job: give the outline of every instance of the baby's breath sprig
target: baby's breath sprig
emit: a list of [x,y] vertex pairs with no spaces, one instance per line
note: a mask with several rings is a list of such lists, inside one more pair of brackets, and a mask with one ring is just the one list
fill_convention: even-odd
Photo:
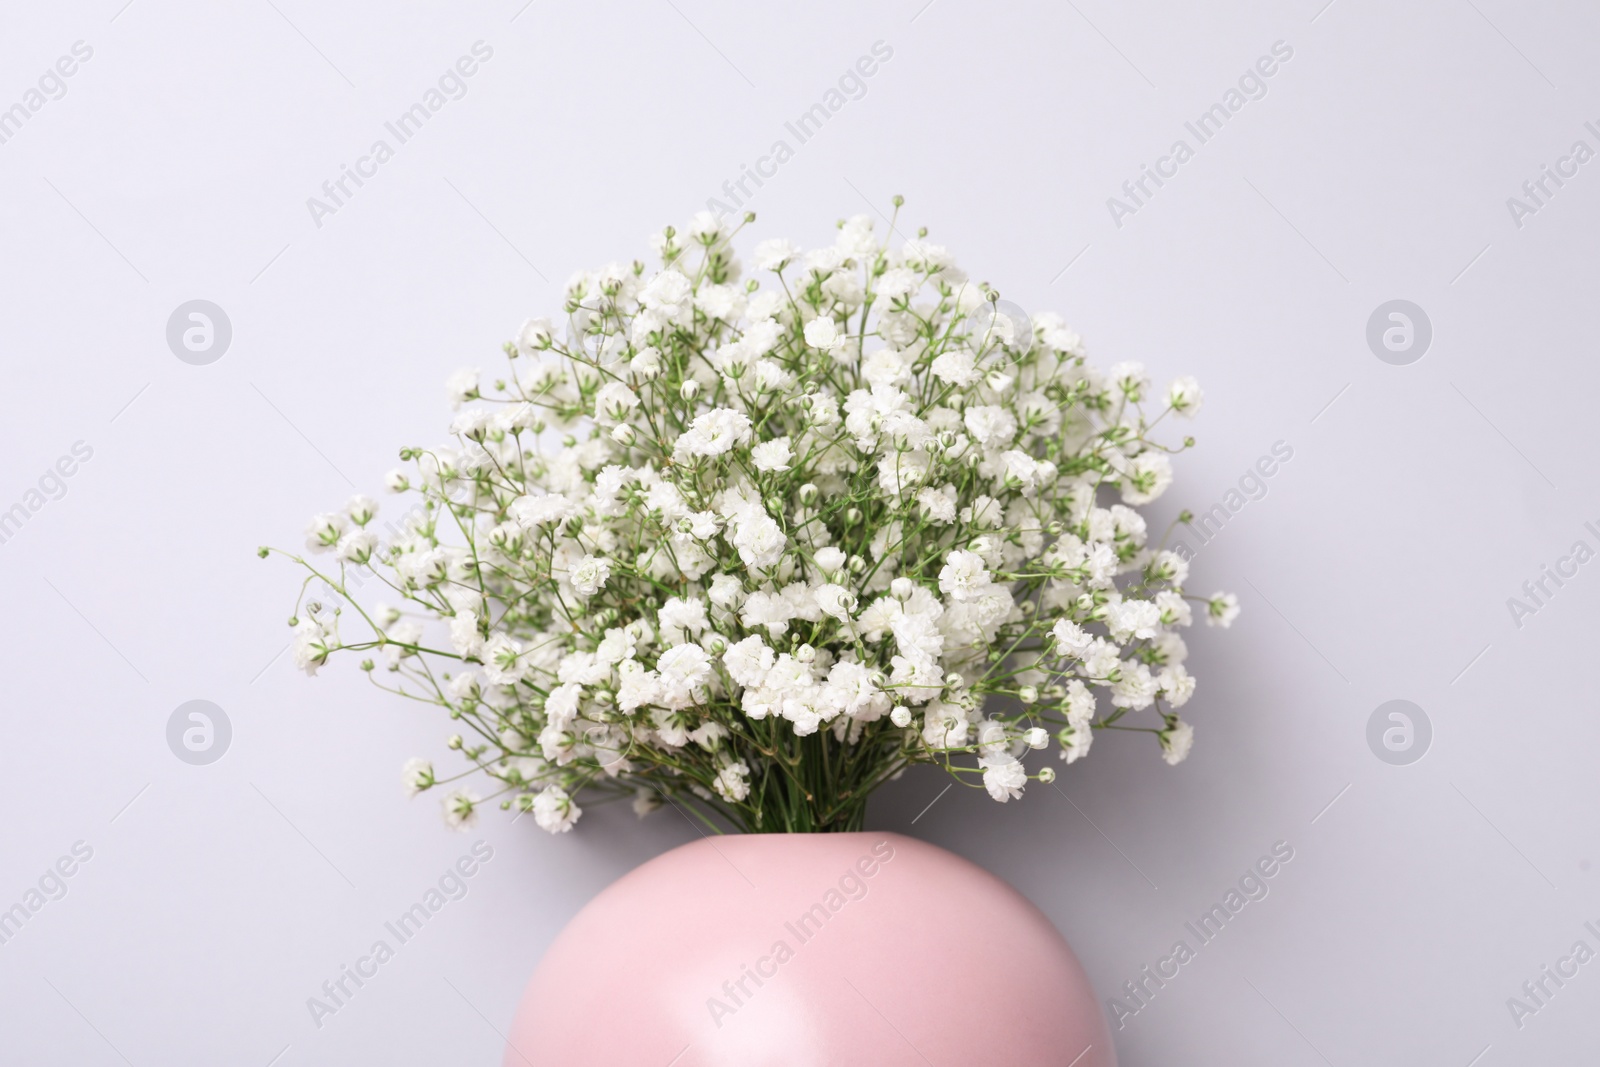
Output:
[[[579,796],[631,796],[640,815],[669,802],[714,830],[813,831],[859,829],[870,794],[914,763],[934,763],[1001,802],[1021,796],[1028,780],[1053,781],[1053,768],[1025,769],[1026,754],[1055,746],[1068,765],[1086,754],[1098,728],[1151,732],[1169,764],[1188,755],[1193,730],[1178,714],[1195,690],[1181,635],[1198,605],[1207,624],[1229,626],[1239,609],[1232,595],[1188,596],[1188,559],[1150,544],[1140,508],[1169,488],[1172,451],[1149,434],[1167,416],[1192,417],[1203,397],[1194,379],[1180,378],[1159,396],[1138,363],[1098,371],[1058,315],[1002,315],[998,291],[969,279],[925,232],[890,248],[864,215],[840,222],[834,242],[804,253],[781,238],[756,244],[752,279],[732,247],[736,230],[705,213],[652,239],[658,270],[637,261],[576,274],[565,287],[562,324],[532,318],[504,348],[510,369],[487,386],[479,370],[460,370],[446,383],[455,412],[448,446],[403,448],[388,489],[414,501],[399,521],[383,524],[366,496],[311,521],[295,627],[295,662],[312,675],[334,655],[352,653],[379,689],[445,709],[464,771],[443,777],[425,759],[407,762],[402,779],[413,793],[445,787],[444,818],[460,827],[492,800],[560,833],[580,818]],[[487,797],[458,781],[482,775],[494,784]]]

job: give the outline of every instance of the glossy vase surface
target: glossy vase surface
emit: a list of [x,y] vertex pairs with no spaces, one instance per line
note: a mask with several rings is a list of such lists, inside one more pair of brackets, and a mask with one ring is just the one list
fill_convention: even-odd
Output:
[[704,839],[679,847],[637,868],[601,893],[557,936],[527,988],[508,1036],[505,1067],[908,1067],[991,1064],[1009,1067],[1115,1067],[1115,1055],[1105,1020],[1087,977],[1062,936],[1035,906],[999,878],[941,848],[893,833],[737,835]]

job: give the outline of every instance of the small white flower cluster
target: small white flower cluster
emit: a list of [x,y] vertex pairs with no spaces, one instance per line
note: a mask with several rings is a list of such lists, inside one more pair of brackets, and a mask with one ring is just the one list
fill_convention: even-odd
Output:
[[[888,248],[864,215],[840,223],[833,243],[805,252],[780,239],[754,247],[762,280],[746,280],[724,225],[704,214],[653,239],[660,268],[615,264],[574,276],[566,287],[564,327],[534,318],[506,346],[511,372],[489,384],[474,370],[451,376],[452,444],[406,450],[388,485],[421,501],[386,545],[368,529],[377,508],[364,498],[311,522],[309,548],[334,555],[336,569],[300,559],[339,593],[340,609],[311,605],[297,624],[296,662],[312,673],[338,650],[378,651],[397,691],[443,706],[463,727],[450,744],[499,783],[497,794],[554,833],[572,828],[581,790],[633,793],[640,814],[669,801],[754,831],[858,828],[868,794],[914,762],[936,762],[1003,803],[1055,771],[1027,772],[1022,757],[1055,743],[1067,764],[1087,754],[1096,728],[1152,732],[1169,764],[1188,755],[1193,731],[1177,712],[1195,692],[1182,636],[1197,601],[1208,624],[1228,626],[1239,610],[1232,595],[1187,596],[1188,562],[1150,540],[1140,507],[1170,486],[1170,450],[1149,439],[1151,425],[1199,409],[1201,389],[1187,377],[1157,395],[1140,365],[1089,366],[1081,339],[1055,315],[1037,315],[1030,336],[993,311],[999,295],[970,280],[925,233]],[[371,568],[402,606],[359,607],[350,595],[350,568]],[[458,788],[444,802],[447,821],[462,826],[481,800]],[[403,779],[413,792],[441,785],[430,763],[411,761]],[[337,626],[353,608],[372,633],[346,642]]]

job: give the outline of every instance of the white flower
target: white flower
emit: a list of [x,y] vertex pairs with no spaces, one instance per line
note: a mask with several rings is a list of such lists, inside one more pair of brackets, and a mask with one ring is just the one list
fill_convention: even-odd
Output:
[[922,279],[915,271],[905,268],[894,268],[884,272],[878,279],[874,286],[876,293],[881,297],[890,299],[912,295],[921,287]]
[[742,288],[731,285],[710,284],[703,286],[695,296],[694,303],[696,308],[711,318],[731,322],[737,321],[744,309],[746,297]]
[[1163,590],[1157,594],[1154,601],[1159,611],[1162,625],[1187,626],[1192,623],[1192,610],[1188,601],[1179,593],[1173,590]]
[[1026,453],[1015,449],[1002,454],[1004,480],[1015,488],[1025,492],[1032,490],[1042,479],[1041,475],[1042,465]]
[[1228,628],[1239,614],[1241,610],[1237,595],[1219,592],[1211,597],[1207,603],[1206,621],[1208,626],[1217,626]]
[[1113,639],[1124,644],[1131,640],[1146,640],[1153,639],[1161,622],[1161,610],[1155,602],[1135,599],[1106,604],[1106,625]]
[[507,511],[512,520],[525,528],[532,529],[542,526],[558,524],[576,512],[571,502],[562,496],[554,494],[543,494],[534,496],[522,496],[512,502]]
[[745,564],[753,569],[762,570],[773,567],[782,560],[787,541],[782,529],[775,520],[764,513],[747,516],[737,523],[732,542]]
[[807,344],[824,351],[833,351],[845,342],[846,337],[840,334],[835,323],[831,318],[819,317],[806,324],[803,333]]
[[978,750],[981,756],[995,757],[1009,753],[1010,741],[1005,722],[995,719],[987,719],[979,724],[978,737]]
[[355,523],[359,526],[364,526],[374,518],[378,510],[378,505],[370,498],[364,495],[358,494],[351,497],[345,506],[345,513]]
[[1196,379],[1186,375],[1175,380],[1170,385],[1167,396],[1168,406],[1178,414],[1191,417],[1197,413],[1203,403],[1203,393]]
[[751,450],[752,461],[758,470],[769,472],[782,472],[790,469],[790,461],[794,458],[789,438],[784,436],[757,444]]
[[1067,327],[1059,315],[1047,312],[1034,316],[1034,325],[1036,333],[1043,342],[1058,352],[1079,357],[1085,355],[1081,337]]
[[1189,563],[1174,551],[1160,551],[1150,565],[1152,575],[1158,578],[1163,578],[1176,587],[1181,587],[1187,580],[1189,572]]
[[736,576],[725,574],[719,574],[712,580],[709,596],[713,604],[726,609],[736,608],[745,596],[742,584]]
[[377,546],[377,536],[370,530],[358,529],[345,534],[339,541],[336,547],[336,555],[342,560],[359,564],[364,564],[368,562]]
[[639,294],[639,302],[651,309],[674,311],[692,296],[692,283],[682,274],[675,270],[668,269],[655,275]]
[[1113,705],[1139,710],[1151,705],[1158,691],[1158,682],[1145,663],[1124,661],[1116,668],[1118,677],[1111,687]]
[[674,445],[674,456],[680,460],[695,456],[715,456],[723,454],[738,446],[748,443],[751,436],[751,419],[743,412],[724,407],[698,415]]
[[948,524],[954,521],[956,516],[957,491],[954,486],[948,484],[938,488],[926,487],[917,492],[916,499],[930,521],[940,524]]
[[583,812],[561,786],[551,785],[535,796],[532,802],[532,812],[539,827],[552,834],[569,832]]
[[842,549],[831,546],[815,550],[812,561],[815,572],[819,574],[826,579],[841,579],[849,558]]
[[760,636],[752,635],[729,647],[723,654],[722,659],[730,677],[741,686],[756,688],[764,686],[767,675],[775,661],[775,653],[763,641]]
[[570,572],[569,580],[573,588],[581,597],[592,597],[605,585],[611,573],[610,563],[605,559],[591,555],[585,555],[574,564]]
[[1097,699],[1092,691],[1081,680],[1073,679],[1068,682],[1066,704],[1068,724],[1075,728],[1087,728],[1091,722],[1096,711]]
[[1192,747],[1193,741],[1193,727],[1189,724],[1173,717],[1168,728],[1160,733],[1159,737],[1162,749],[1162,758],[1170,765],[1176,765],[1186,759]]
[[1173,664],[1160,672],[1157,676],[1157,682],[1163,695],[1171,707],[1182,707],[1192,696],[1196,687],[1196,681],[1181,664]]
[[1077,624],[1067,619],[1061,619],[1056,622],[1051,632],[1057,651],[1062,655],[1068,657],[1081,658],[1091,645],[1093,638]]
[[630,362],[630,369],[632,373],[642,378],[650,379],[658,375],[661,370],[661,359],[659,350],[652,346],[647,346],[639,351]]
[[541,318],[534,318],[526,321],[519,330],[515,340],[515,345],[520,355],[531,358],[539,351],[550,346],[552,338],[552,329],[549,320]]
[[939,575],[939,589],[957,601],[973,599],[990,581],[990,575],[981,556],[974,552],[963,550],[953,550],[946,558],[946,562]]
[[638,408],[642,402],[633,389],[620,382],[609,382],[596,393],[594,404],[594,413],[596,421],[604,425],[626,420],[634,409]]
[[618,669],[621,680],[617,695],[618,707],[624,712],[631,712],[655,702],[659,696],[661,688],[656,672],[646,670],[635,661],[624,661]]
[[709,624],[704,601],[697,598],[689,599],[674,597],[668,599],[658,612],[658,621],[664,640],[680,643],[691,635],[699,635]]
[[455,372],[447,379],[446,386],[453,407],[458,407],[467,400],[478,396],[481,371],[476,368],[464,368]]
[[446,796],[442,802],[442,815],[447,825],[453,829],[464,830],[477,822],[476,806],[479,802],[477,795],[469,789],[457,789]]
[[419,758],[412,758],[405,763],[402,769],[402,782],[410,795],[414,796],[434,785],[436,781],[431,761]]
[[656,810],[662,807],[664,803],[659,793],[651,788],[641,787],[636,790],[630,806],[637,817],[642,819]]
[[305,671],[308,676],[314,676],[318,668],[325,664],[330,654],[337,646],[337,640],[315,619],[303,619],[294,629],[293,654],[296,667]]
[[1087,726],[1070,726],[1062,732],[1062,749],[1061,758],[1070,764],[1088,754],[1093,738],[1092,730]]
[[976,440],[986,447],[1001,447],[1011,443],[1017,433],[1017,422],[1013,414],[1004,407],[979,405],[967,408],[963,416],[964,425]]
[[340,513],[330,513],[315,516],[307,527],[306,536],[307,547],[316,552],[325,552],[335,547],[349,526],[348,518]]
[[940,354],[932,363],[930,369],[933,376],[946,383],[964,389],[969,387],[983,377],[977,367],[974,354],[968,349],[953,349]]
[[765,628],[772,637],[780,636],[787,632],[789,621],[796,617],[794,605],[780,594],[761,592],[749,594],[741,608],[740,621],[746,629]]
[[983,783],[992,798],[1003,803],[1011,799],[1021,799],[1028,776],[1020,761],[1008,754],[981,757],[979,763],[984,767]]
[[822,613],[848,623],[857,599],[845,588],[837,584],[827,583],[818,587],[815,593],[816,602]]
[[633,658],[638,648],[638,638],[626,628],[609,628],[606,632],[595,652],[596,661],[601,663],[616,664]]
[[1150,384],[1142,364],[1134,361],[1116,363],[1109,368],[1108,376],[1112,383],[1131,401],[1140,401]]
[[450,638],[453,649],[464,658],[482,658],[486,645],[486,641],[479,631],[479,615],[472,611],[459,611],[450,621]]
[[922,738],[931,749],[958,749],[966,744],[966,735],[971,728],[971,722],[966,720],[966,712],[960,706],[942,701],[934,701],[929,704],[923,719]]
[[720,770],[714,782],[714,788],[718,795],[730,802],[740,802],[748,797],[750,791],[749,780],[750,768],[741,761],[727,765]]
[[759,269],[769,271],[780,271],[799,254],[799,250],[787,240],[778,238],[761,241],[755,248],[754,261]]
[[504,685],[516,684],[526,673],[530,665],[523,657],[523,650],[520,643],[502,632],[497,632],[489,638],[482,653],[485,675],[494,683]]
[[726,228],[717,214],[707,210],[696,213],[691,219],[686,232],[697,241],[703,244],[713,244],[726,233]]
[[664,697],[669,702],[681,702],[686,703],[692,699],[694,690],[704,685],[711,678],[711,661],[708,653],[697,644],[682,644],[669,649],[660,656],[657,662],[657,671]]
[[1122,499],[1128,504],[1139,505],[1151,502],[1163,494],[1172,481],[1172,470],[1170,461],[1165,454],[1154,451],[1145,451],[1132,460],[1121,480]]

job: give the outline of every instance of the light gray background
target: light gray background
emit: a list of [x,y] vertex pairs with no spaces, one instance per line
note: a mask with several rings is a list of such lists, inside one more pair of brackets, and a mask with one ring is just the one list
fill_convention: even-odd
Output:
[[[1005,809],[956,789],[912,822],[944,786],[938,774],[912,774],[881,794],[869,822],[941,843],[1011,880],[1072,940],[1103,998],[1155,960],[1277,840],[1296,850],[1264,901],[1252,904],[1116,1036],[1125,1065],[1574,1064],[1593,1060],[1600,963],[1591,963],[1519,1031],[1505,1002],[1600,920],[1593,653],[1600,565],[1592,563],[1518,629],[1505,603],[1595,521],[1593,305],[1600,162],[1592,162],[1518,229],[1505,202],[1600,119],[1596,9],[1579,3],[1440,0],[1204,4],[822,3],[762,10],[729,2],[370,4],[106,2],[8,6],[0,39],[0,108],[81,39],[95,55],[0,151],[0,345],[5,353],[0,509],[81,439],[94,455],[0,552],[6,625],[0,906],[8,906],[80,838],[95,856],[0,954],[5,1063],[492,1064],[521,986],[556,930],[606,883],[695,832],[674,814],[595,810],[560,839],[490,811],[473,835],[446,833],[431,799],[406,804],[396,779],[403,758],[444,753],[445,722],[372,691],[350,664],[308,682],[283,654],[297,574],[255,545],[297,546],[306,517],[379,485],[400,444],[438,441],[448,417],[441,379],[461,365],[499,366],[498,346],[527,315],[551,312],[571,270],[644,254],[647,233],[696,211],[879,39],[894,57],[755,197],[759,233],[821,244],[835,219],[909,198],[905,215],[1023,307],[1063,311],[1101,362],[1143,359],[1159,379],[1194,372],[1209,396],[1160,517],[1211,506],[1279,439],[1295,455],[1197,558],[1195,584],[1238,591],[1245,612],[1233,631],[1195,633],[1194,757],[1171,770],[1141,738],[1102,737],[1088,761]],[[304,1003],[481,836],[496,855],[450,907],[319,1031]],[[481,38],[495,56],[337,215],[314,227],[305,202]],[[1135,216],[1115,227],[1106,204],[1280,39],[1294,59]],[[1421,304],[1435,328],[1431,350],[1409,367],[1380,363],[1364,341],[1368,314],[1395,297]],[[210,767],[180,763],[164,740],[172,709],[198,697],[227,709],[232,748]],[[214,365],[180,363],[163,336],[172,309],[200,297],[225,308],[235,337]],[[1367,748],[1368,716],[1397,697],[1425,708],[1435,737],[1421,762],[1391,767]]]

